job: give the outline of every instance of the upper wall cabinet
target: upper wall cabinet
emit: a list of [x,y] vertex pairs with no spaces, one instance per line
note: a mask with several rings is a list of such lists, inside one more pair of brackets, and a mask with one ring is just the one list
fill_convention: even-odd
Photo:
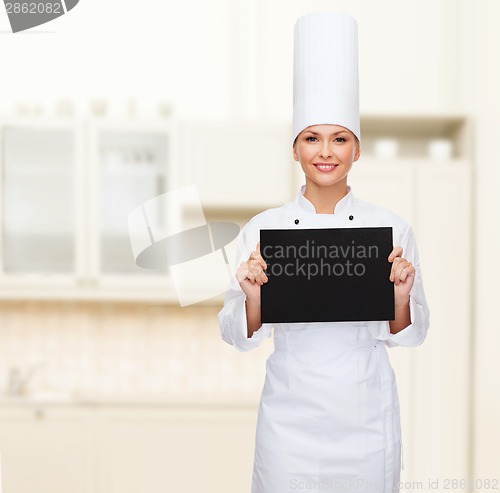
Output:
[[172,155],[175,146],[172,127],[167,125],[157,125],[135,122],[107,122],[89,124],[89,179],[88,190],[89,232],[91,259],[90,270],[92,277],[101,281],[108,280],[115,276],[153,277],[164,276],[167,271],[142,269],[136,265],[133,257],[129,235],[128,222],[129,213],[145,202],[164,193],[174,186]]
[[468,52],[470,29],[475,26],[467,3],[454,0],[420,0],[416,2],[385,0],[374,2],[359,0],[310,0],[301,2],[256,0],[249,2],[241,0],[227,0],[228,12],[239,10],[228,34],[226,45],[231,61],[232,91],[228,91],[227,98],[234,112],[268,119],[290,117],[292,110],[294,24],[297,18],[309,12],[338,11],[352,15],[358,21],[358,40],[361,111],[406,114],[458,111],[466,111],[471,99],[467,85],[474,72]]
[[2,195],[0,214],[1,239],[0,250],[0,297],[16,298],[27,297],[146,299],[176,300],[167,269],[142,269],[135,264],[128,229],[128,216],[136,207],[176,186],[174,150],[176,145],[175,124],[169,121],[149,122],[100,120],[81,121],[74,119],[33,120],[18,119],[0,122],[1,147]]
[[83,224],[82,167],[81,127],[73,122],[11,121],[2,125],[1,137],[2,155],[2,194],[1,213],[2,235],[0,262],[4,276],[9,276],[11,280],[50,276],[64,283],[73,280],[83,269],[83,245],[78,242],[78,236]]
[[280,205],[290,200],[293,189],[294,165],[298,166],[292,159],[291,130],[285,125],[258,122],[252,123],[235,121],[233,122],[193,122],[184,124],[181,149],[188,162],[183,176],[186,183],[196,183],[203,206],[207,208],[220,208],[225,207],[261,210]]

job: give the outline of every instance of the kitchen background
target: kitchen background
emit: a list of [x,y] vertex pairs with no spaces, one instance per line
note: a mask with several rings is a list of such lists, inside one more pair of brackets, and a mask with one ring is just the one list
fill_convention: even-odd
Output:
[[291,156],[293,23],[303,13],[320,10],[341,10],[358,18],[363,155],[350,174],[354,195],[387,206],[412,222],[416,234],[431,317],[429,336],[422,347],[389,349],[401,397],[404,458],[402,491],[499,489],[500,402],[497,317],[500,184],[499,150],[500,76],[495,64],[500,35],[497,25],[500,7],[494,0],[480,0],[473,5],[463,0],[300,1],[226,0],[173,2],[169,0],[117,1],[96,4],[82,0],[74,10],[43,27],[12,35],[6,18],[0,16],[3,70],[0,109],[1,186],[0,219],[0,435],[1,485],[5,493],[249,492],[257,405],[272,340],[245,354],[222,342],[217,319],[224,294],[181,308],[168,270],[144,270],[134,264],[128,233],[127,216],[133,208],[162,192],[195,183],[208,221],[231,221],[243,226],[256,212],[292,200],[303,180]]

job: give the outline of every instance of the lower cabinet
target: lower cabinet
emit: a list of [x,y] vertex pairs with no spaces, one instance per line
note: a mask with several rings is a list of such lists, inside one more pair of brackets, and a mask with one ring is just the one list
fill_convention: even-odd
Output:
[[19,406],[0,409],[0,451],[2,463],[2,493],[165,493],[173,491],[219,493],[250,490],[257,409],[252,406],[244,406],[231,409],[216,407],[196,407],[80,406],[74,405],[63,408],[54,406],[36,407]]
[[90,413],[81,410],[69,408],[33,407],[6,407],[0,410],[0,447],[3,493],[84,493],[95,491],[92,474],[93,460],[89,452],[92,448]]
[[158,411],[104,410],[101,416],[98,450],[100,492],[112,493],[209,492],[217,493],[224,492],[250,491],[251,471],[253,459],[256,411],[241,410],[231,411],[213,409],[157,410]]

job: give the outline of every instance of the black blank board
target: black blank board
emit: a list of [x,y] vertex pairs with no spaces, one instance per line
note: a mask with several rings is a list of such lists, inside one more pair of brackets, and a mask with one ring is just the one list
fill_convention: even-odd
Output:
[[269,280],[261,286],[261,323],[270,323],[361,321],[394,320],[394,286],[389,277],[392,264],[387,260],[393,248],[391,227],[365,228],[289,229],[261,229],[260,234],[260,252],[267,264],[266,274]]

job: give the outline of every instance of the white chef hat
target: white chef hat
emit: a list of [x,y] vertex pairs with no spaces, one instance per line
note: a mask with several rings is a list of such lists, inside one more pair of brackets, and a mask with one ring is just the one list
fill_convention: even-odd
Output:
[[293,141],[299,133],[310,125],[323,124],[335,124],[348,128],[360,141],[359,94],[358,58],[357,21],[348,14],[328,12],[307,13],[296,21],[294,35],[294,75],[293,98]]

